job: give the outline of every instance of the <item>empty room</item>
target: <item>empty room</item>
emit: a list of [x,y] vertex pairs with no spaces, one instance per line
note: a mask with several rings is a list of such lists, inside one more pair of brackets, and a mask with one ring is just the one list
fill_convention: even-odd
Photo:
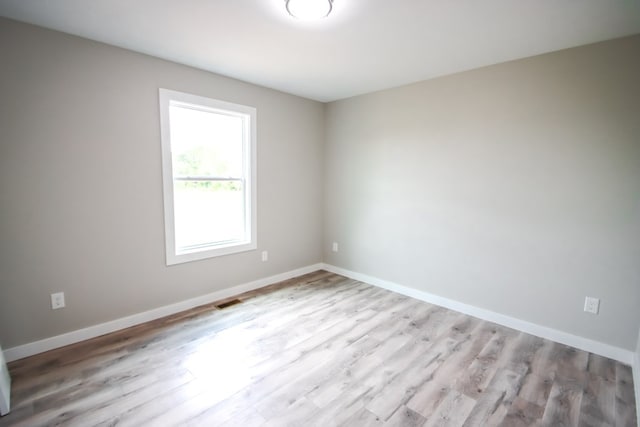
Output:
[[634,0],[395,0],[0,0],[0,426],[613,426],[638,427],[640,385],[640,1]]

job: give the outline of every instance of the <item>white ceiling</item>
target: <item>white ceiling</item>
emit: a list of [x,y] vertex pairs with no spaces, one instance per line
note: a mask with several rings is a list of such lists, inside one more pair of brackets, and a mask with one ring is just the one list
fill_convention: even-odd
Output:
[[320,101],[330,101],[488,65],[599,41],[640,33],[640,0],[335,0],[333,13],[326,19],[309,23],[295,20],[286,14],[283,0],[0,0],[0,15],[96,40]]

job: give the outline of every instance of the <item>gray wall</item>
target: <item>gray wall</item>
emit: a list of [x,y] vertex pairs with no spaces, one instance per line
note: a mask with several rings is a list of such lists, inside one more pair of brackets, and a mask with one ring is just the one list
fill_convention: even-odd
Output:
[[[640,37],[628,38],[508,63],[333,103],[328,106],[150,57],[0,18],[0,271],[0,343],[7,348],[158,307],[322,261],[398,283],[628,349],[635,349],[640,318],[640,101]],[[258,251],[167,267],[164,263],[164,246],[157,90],[159,86],[258,107]],[[585,294],[602,298],[601,314],[594,317],[581,312]],[[64,290],[68,308],[50,311],[49,293]],[[270,250],[270,262],[260,262],[259,250]],[[332,240],[340,242],[340,253],[329,251]]]
[[[322,166],[324,131],[324,108],[322,104],[113,47],[0,18],[0,290],[0,342],[6,348],[63,333],[320,262],[322,242]],[[258,107],[258,251],[165,267],[158,87],[172,89]],[[51,311],[49,304],[49,293],[64,290],[68,304],[66,309]],[[269,262],[261,263],[259,250],[269,250]]]
[[[635,348],[640,320],[640,100],[640,35],[507,63],[331,103],[327,108],[325,191],[325,261],[331,264],[630,350]],[[601,298],[601,315],[595,316],[582,312],[586,295]],[[340,253],[330,252],[331,241],[340,243]]]

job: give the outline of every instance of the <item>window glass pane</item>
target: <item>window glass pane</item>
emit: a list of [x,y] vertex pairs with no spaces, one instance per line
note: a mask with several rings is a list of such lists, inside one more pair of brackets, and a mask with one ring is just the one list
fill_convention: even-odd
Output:
[[244,194],[241,181],[186,181],[175,181],[174,186],[174,209],[176,248],[179,252],[214,243],[219,244],[229,241],[240,241],[246,239],[244,203]]
[[243,252],[257,249],[255,176],[256,122],[256,108],[161,88],[159,91],[164,199],[166,247],[166,260],[169,265]]
[[243,121],[242,117],[200,110],[178,105],[170,105],[170,133],[174,176],[209,177],[241,177],[243,170]]

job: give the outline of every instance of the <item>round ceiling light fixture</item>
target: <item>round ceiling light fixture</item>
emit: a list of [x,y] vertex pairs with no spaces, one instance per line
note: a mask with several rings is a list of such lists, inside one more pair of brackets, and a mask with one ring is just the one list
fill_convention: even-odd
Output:
[[288,13],[292,16],[299,19],[306,20],[320,19],[328,16],[332,9],[333,0],[285,0]]

